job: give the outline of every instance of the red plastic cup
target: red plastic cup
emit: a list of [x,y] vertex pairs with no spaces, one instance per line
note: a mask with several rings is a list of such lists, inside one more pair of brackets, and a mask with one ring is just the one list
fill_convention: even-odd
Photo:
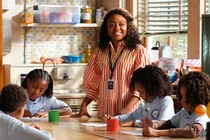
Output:
[[107,122],[107,131],[119,131],[119,120],[117,119],[108,119]]

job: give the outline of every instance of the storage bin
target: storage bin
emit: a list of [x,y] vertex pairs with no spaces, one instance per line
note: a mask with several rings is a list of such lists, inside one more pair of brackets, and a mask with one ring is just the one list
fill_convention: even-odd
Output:
[[39,5],[40,15],[40,23],[80,23],[81,9],[81,7],[80,6],[76,6],[58,5]]
[[64,56],[60,57],[64,60],[65,63],[80,63],[82,60],[83,56],[81,55],[66,55],[68,56]]

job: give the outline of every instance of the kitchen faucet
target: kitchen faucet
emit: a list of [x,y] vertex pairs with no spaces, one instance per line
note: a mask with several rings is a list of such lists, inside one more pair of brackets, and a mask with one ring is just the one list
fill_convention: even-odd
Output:
[[56,64],[54,60],[50,58],[48,58],[44,60],[43,65],[43,72],[45,67],[45,62],[49,60],[53,62],[54,68],[56,65]]

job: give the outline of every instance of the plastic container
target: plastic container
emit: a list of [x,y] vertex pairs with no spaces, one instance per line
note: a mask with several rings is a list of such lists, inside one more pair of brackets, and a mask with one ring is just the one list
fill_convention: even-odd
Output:
[[117,119],[107,119],[107,131],[117,131],[115,132],[119,131],[119,120]]
[[34,5],[33,8],[33,19],[34,23],[40,23],[40,14],[38,9],[38,5]]
[[72,63],[80,63],[82,59],[82,55],[71,55],[69,56]]
[[39,5],[40,17],[40,23],[80,23],[81,12],[81,8],[80,6],[76,6],[60,5]]
[[100,25],[101,25],[103,20],[102,19],[102,9],[100,8],[98,9],[96,9],[96,23]]
[[59,121],[59,111],[54,110],[50,110],[48,113],[48,121],[51,122],[58,123]]

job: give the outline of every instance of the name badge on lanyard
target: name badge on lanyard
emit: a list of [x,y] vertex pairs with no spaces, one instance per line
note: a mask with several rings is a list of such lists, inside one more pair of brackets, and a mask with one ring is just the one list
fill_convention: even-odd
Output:
[[113,90],[114,84],[114,80],[113,79],[109,79],[108,82],[108,90]]
[[114,84],[113,73],[116,66],[117,62],[122,54],[125,48],[126,47],[124,47],[117,58],[112,67],[111,54],[110,47],[109,50],[109,55],[108,53],[109,57],[109,65],[110,73],[110,77],[108,81],[108,90],[113,90],[114,86]]

